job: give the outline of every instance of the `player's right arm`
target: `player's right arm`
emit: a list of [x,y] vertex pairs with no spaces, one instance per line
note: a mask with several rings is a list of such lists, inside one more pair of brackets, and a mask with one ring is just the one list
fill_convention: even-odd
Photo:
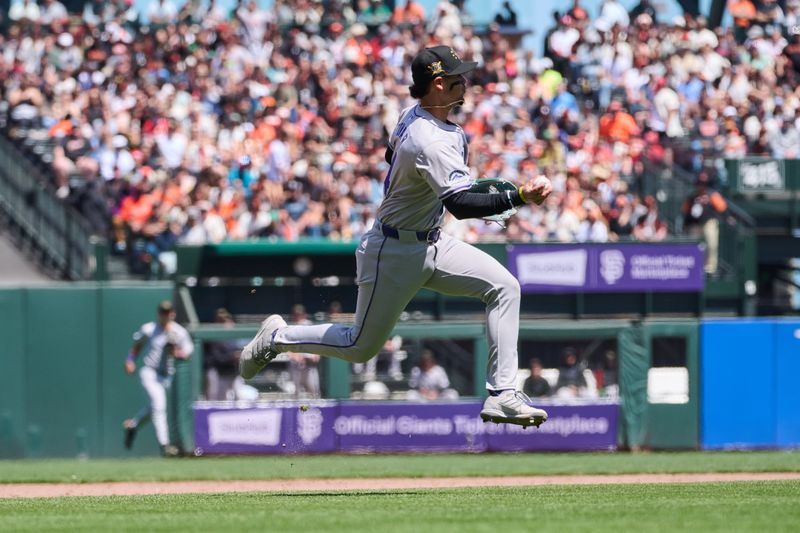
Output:
[[132,375],[135,371],[136,367],[136,359],[141,351],[143,345],[146,338],[146,333],[145,331],[146,325],[144,325],[133,335],[133,343],[130,348],[125,360],[125,370],[128,375]]

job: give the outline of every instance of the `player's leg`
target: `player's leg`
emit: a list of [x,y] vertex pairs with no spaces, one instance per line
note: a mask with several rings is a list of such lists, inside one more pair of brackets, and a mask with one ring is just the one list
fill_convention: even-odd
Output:
[[516,378],[518,367],[518,352],[519,308],[521,299],[519,283],[508,270],[495,259],[484,252],[462,241],[443,235],[438,244],[434,274],[424,287],[446,294],[480,298],[486,305],[487,339],[489,347],[489,355],[487,364],[486,385],[490,393],[480,414],[485,421],[506,422],[524,425],[539,424],[547,419],[547,413],[528,405],[528,399],[516,390]]
[[[173,379],[172,375],[167,376],[159,375],[158,380],[161,390],[162,395],[159,399],[159,409],[157,413],[154,409],[153,422],[160,445],[162,455],[166,457],[176,457],[181,454],[181,450],[175,446],[169,444],[169,431],[167,413],[167,393],[172,385]],[[168,444],[161,444],[162,441]]]
[[148,403],[139,410],[134,417],[130,418],[125,421],[125,426],[130,428],[137,429],[144,424],[150,421],[151,408],[149,400]]
[[436,245],[438,251],[435,263],[435,272],[425,285],[425,287],[444,294],[475,297],[486,303],[487,338],[489,346],[489,356],[487,369],[486,384],[488,390],[502,390],[515,388],[518,365],[517,343],[518,339],[520,295],[519,283],[510,272],[494,258],[473,246],[443,234],[441,240]]
[[[151,402],[149,402],[144,406],[133,417],[123,421],[124,439],[124,445],[126,449],[131,449],[138,430],[141,425],[146,423],[150,420],[151,408]],[[143,388],[147,393],[152,376],[150,372],[152,370],[148,367],[142,367],[139,371],[139,377]]]
[[151,417],[155,430],[158,444],[163,447],[168,445],[169,439],[166,409],[167,405],[166,392],[164,383],[160,380],[156,370],[149,367],[142,367],[140,374],[143,384],[150,400],[150,405]]
[[373,234],[362,242],[357,253],[357,270],[358,297],[354,324],[350,326],[335,324],[287,326],[277,329],[273,337],[272,348],[277,352],[288,351],[314,353],[355,363],[362,363],[375,356],[391,333],[398,318],[408,303],[433,272],[434,247],[423,243],[407,243],[379,235]]
[[139,428],[150,419],[150,407],[149,403],[141,408],[134,417],[127,419],[123,421],[124,441],[124,447],[127,449],[131,449]]

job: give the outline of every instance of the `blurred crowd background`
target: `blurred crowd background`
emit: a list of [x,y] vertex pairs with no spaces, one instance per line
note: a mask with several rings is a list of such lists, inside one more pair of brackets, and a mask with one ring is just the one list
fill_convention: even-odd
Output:
[[[474,177],[499,177],[519,182],[544,173],[554,182],[555,192],[542,207],[526,207],[504,227],[478,220],[448,221],[446,230],[470,242],[491,240],[603,242],[624,239],[655,241],[685,233],[714,238],[703,225],[725,213],[726,202],[712,191],[726,180],[722,159],[758,155],[800,158],[800,0],[729,1],[733,26],[710,28],[705,18],[685,15],[665,20],[647,0],[628,11],[616,0],[606,0],[594,19],[578,0],[551,14],[552,28],[542,37],[543,55],[520,47],[515,7],[507,3],[486,28],[472,25],[462,0],[442,1],[429,11],[413,0],[276,0],[269,10],[250,0],[241,0],[231,9],[191,0],[179,7],[170,0],[153,0],[142,13],[131,0],[88,1],[81,12],[71,13],[57,0],[13,0],[0,35],[1,117],[4,134],[17,142],[40,145],[35,154],[49,170],[59,197],[79,209],[91,222],[96,233],[109,238],[115,252],[129,256],[133,268],[150,273],[165,267],[157,258],[177,245],[259,238],[294,240],[306,238],[357,239],[372,225],[387,169],[383,151],[401,110],[415,102],[409,96],[411,58],[423,47],[443,43],[454,47],[464,60],[478,61],[465,102],[452,116],[467,132]],[[667,180],[678,166],[697,178],[697,190],[686,199],[681,220],[663,220],[657,198],[647,194],[642,182],[648,175]]]

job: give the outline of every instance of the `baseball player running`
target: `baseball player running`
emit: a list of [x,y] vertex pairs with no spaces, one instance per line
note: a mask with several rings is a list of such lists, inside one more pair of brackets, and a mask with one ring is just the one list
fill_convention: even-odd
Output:
[[445,208],[457,218],[481,218],[504,213],[529,202],[540,204],[553,190],[549,180],[540,176],[515,190],[484,194],[468,191],[473,183],[468,165],[468,146],[462,128],[448,120],[450,110],[464,102],[466,87],[465,74],[475,68],[476,63],[462,61],[449,46],[425,48],[413,59],[411,95],[420,102],[403,111],[389,142],[385,158],[390,164],[384,187],[385,196],[378,210],[376,223],[362,238],[356,252],[358,293],[355,323],[351,326],[333,324],[288,326],[278,314],[268,317],[253,340],[242,350],[239,373],[249,379],[281,352],[309,352],[360,364],[375,356],[392,331],[399,316],[413,296],[423,287],[446,294],[479,298],[485,303],[489,352],[486,384],[489,394],[481,412],[483,421],[537,426],[547,419],[546,411],[529,406],[529,399],[516,389],[520,286],[514,276],[494,258],[474,247],[440,232]]
[[158,307],[158,321],[143,324],[133,337],[134,341],[125,362],[125,369],[128,375],[132,375],[136,370],[136,358],[143,352],[143,364],[139,371],[141,383],[149,398],[149,404],[142,408],[137,415],[123,423],[125,434],[125,447],[130,449],[138,429],[142,423],[151,417],[155,430],[157,439],[163,455],[170,456],[179,454],[177,448],[169,444],[169,434],[167,420],[167,391],[170,387],[174,370],[174,358],[188,359],[194,350],[194,346],[188,331],[175,321],[175,313],[171,301],[162,301]]

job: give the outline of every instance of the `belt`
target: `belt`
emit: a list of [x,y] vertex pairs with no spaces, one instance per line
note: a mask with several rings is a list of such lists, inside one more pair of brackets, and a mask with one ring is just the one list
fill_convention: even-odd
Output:
[[400,230],[386,224],[380,223],[376,223],[384,236],[390,237],[401,241],[402,242],[426,242],[430,244],[435,243],[440,239],[440,228],[435,228],[428,230],[422,231]]

